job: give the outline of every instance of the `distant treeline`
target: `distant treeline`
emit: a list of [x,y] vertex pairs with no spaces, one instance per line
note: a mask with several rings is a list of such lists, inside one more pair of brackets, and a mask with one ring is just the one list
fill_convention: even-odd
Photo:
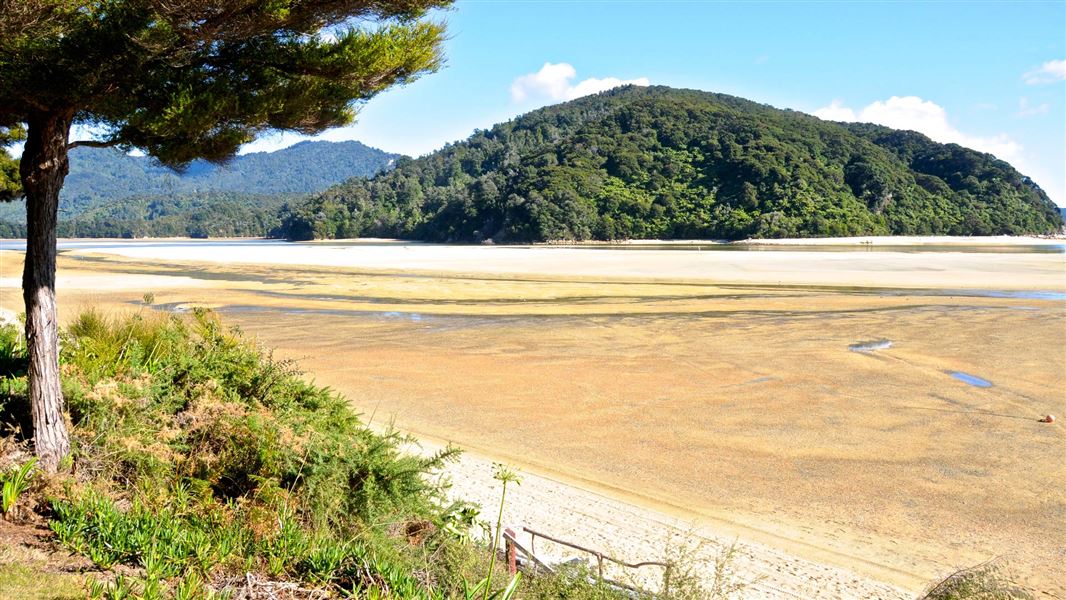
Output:
[[381,236],[444,242],[589,240],[709,238],[721,239],[861,235],[949,234],[958,235],[1045,234],[1061,230],[1062,214],[1039,187],[1003,160],[955,145],[935,143],[921,134],[866,124],[839,124],[725,95],[659,87],[629,87],[535,111],[421,158],[400,160],[395,169],[371,179],[352,179],[287,210],[275,235],[297,239]]
[[[286,203],[302,196],[294,195],[262,195],[227,193],[211,193],[185,196],[139,196],[115,200],[59,222],[57,234],[61,237],[105,238],[174,237],[208,238],[227,237],[261,237],[278,228],[281,222],[279,216],[283,209],[287,211]],[[0,221],[0,238],[25,238],[25,222]]]
[[[389,168],[400,156],[368,147],[358,142],[305,142],[271,153],[253,153],[237,157],[227,165],[216,165],[202,161],[193,162],[183,173],[177,173],[143,157],[132,156],[113,149],[77,148],[71,152],[71,170],[61,194],[59,234],[63,236],[94,237],[191,236],[262,236],[279,226],[279,209],[286,203],[312,192],[319,192],[348,178],[369,176]],[[25,204],[20,202],[0,203],[0,237],[22,237],[25,232]]]

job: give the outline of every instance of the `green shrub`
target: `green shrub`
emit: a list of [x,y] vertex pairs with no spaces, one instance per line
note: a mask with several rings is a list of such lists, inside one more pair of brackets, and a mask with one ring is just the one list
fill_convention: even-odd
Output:
[[83,313],[71,326],[63,358],[76,374],[68,403],[75,426],[78,456],[92,472],[117,481],[204,481],[218,500],[246,498],[293,502],[299,518],[352,534],[362,524],[400,515],[426,515],[434,512],[441,492],[424,477],[455,454],[451,449],[427,458],[404,455],[399,449],[406,439],[396,432],[376,433],[368,429],[340,395],[305,382],[291,363],[276,360],[245,341],[238,330],[225,331],[212,313],[199,311],[191,319],[135,316],[120,320],[108,319],[94,312]]
[[[143,313],[117,319],[92,310],[79,315],[63,334],[61,365],[64,392],[71,418],[77,476],[53,499],[50,526],[58,542],[107,570],[121,564],[138,570],[125,578],[89,584],[90,598],[173,598],[210,597],[226,577],[248,572],[361,596],[436,600],[458,590],[465,571],[453,572],[437,558],[465,554],[458,530],[471,516],[465,504],[444,504],[442,488],[428,476],[457,453],[450,449],[430,457],[409,456],[400,451],[407,438],[393,431],[378,433],[368,429],[340,395],[306,382],[291,362],[279,361],[247,341],[237,329],[225,329],[211,312],[197,311],[190,318]],[[25,406],[25,373],[14,367],[1,375],[11,407]],[[0,360],[16,364],[24,358],[16,330],[0,328]],[[402,533],[409,522],[424,523],[430,534],[411,544]],[[2,419],[10,422],[13,413],[0,405]]]

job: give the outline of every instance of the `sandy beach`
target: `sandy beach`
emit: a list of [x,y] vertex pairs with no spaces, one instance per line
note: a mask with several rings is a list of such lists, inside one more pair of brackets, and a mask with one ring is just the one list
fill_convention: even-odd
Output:
[[[870,251],[833,241],[838,249],[792,247],[741,251],[707,249],[437,246],[378,240],[297,244],[248,242],[90,242],[61,251],[58,289],[64,318],[89,305],[108,311],[143,310],[141,294],[153,291],[157,310],[178,311],[206,305],[345,395],[376,424],[390,421],[430,443],[454,442],[470,452],[451,471],[456,493],[490,506],[498,499],[489,463],[503,460],[527,473],[510,506],[508,520],[632,559],[653,560],[666,541],[688,535],[713,549],[735,538],[752,598],[905,598],[956,567],[1005,554],[1025,579],[1047,597],[1066,597],[1066,478],[1064,429],[1036,422],[1044,413],[1066,414],[1066,258],[1051,240],[968,238],[947,252],[913,247],[949,245],[941,240],[915,240]],[[20,311],[19,252],[0,251],[0,308]],[[975,377],[990,386],[971,385],[959,376]]]
[[[268,265],[303,265],[389,272],[486,274],[522,276],[546,275],[567,277],[683,281],[710,281],[723,284],[776,284],[918,288],[982,288],[993,282],[997,289],[1036,289],[1057,290],[1066,287],[1061,254],[997,253],[995,261],[978,259],[982,255],[960,252],[916,252],[892,251],[901,246],[939,245],[1002,248],[1063,246],[1064,240],[1016,237],[962,238],[900,237],[896,238],[845,238],[782,240],[757,240],[757,245],[788,247],[770,252],[725,251],[710,241],[706,252],[700,249],[687,251],[644,249],[637,251],[614,250],[609,246],[472,246],[423,244],[389,240],[327,241],[307,243],[235,244],[220,251],[212,242],[185,241],[179,249],[163,240],[146,243],[116,241],[92,244],[88,250],[72,247],[67,251],[72,257],[97,252],[134,259]],[[858,245],[857,252],[814,251],[810,248]],[[865,251],[861,244],[868,241],[880,251]]]
[[[821,563],[739,536],[730,536],[708,524],[628,502],[583,486],[533,472],[519,471],[520,484],[510,486],[504,512],[504,527],[513,531],[524,548],[532,548],[538,556],[553,565],[579,559],[595,572],[597,561],[589,554],[533,536],[525,530],[542,531],[630,563],[646,561],[676,561],[682,569],[696,569],[711,573],[717,557],[731,547],[736,551],[729,564],[730,582],[744,586],[737,598],[774,600],[828,598],[903,600],[912,597],[906,590],[831,564]],[[478,504],[484,519],[496,514],[500,499],[500,483],[492,478],[494,460],[467,450],[443,475],[451,484],[451,497]],[[655,565],[636,570],[617,568],[606,562],[605,577],[651,590],[661,590],[663,570]],[[424,439],[411,451],[429,453],[444,447]]]

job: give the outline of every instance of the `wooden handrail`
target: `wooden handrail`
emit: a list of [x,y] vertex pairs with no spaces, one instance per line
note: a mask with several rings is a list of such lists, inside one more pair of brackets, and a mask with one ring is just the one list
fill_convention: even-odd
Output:
[[[664,568],[664,592],[668,592],[672,573],[672,563],[657,561],[647,561],[631,563],[615,558],[593,549],[581,546],[523,526],[522,530],[531,535],[531,547],[538,536],[559,544],[593,555],[597,558],[598,566],[598,576],[601,581],[605,581],[603,575],[603,561],[606,560],[624,567],[633,568],[639,568],[647,566],[658,566]],[[611,581],[610,583],[635,591],[634,587]],[[543,564],[533,556],[532,552],[527,552],[523,550],[539,564]]]
[[623,566],[631,568],[638,568],[646,566],[659,566],[665,568],[672,567],[669,563],[657,561],[645,561],[637,563],[629,563],[602,553],[602,552],[559,539],[543,533],[530,529],[527,527],[522,527],[523,531],[532,535],[541,537],[562,545],[570,547]]

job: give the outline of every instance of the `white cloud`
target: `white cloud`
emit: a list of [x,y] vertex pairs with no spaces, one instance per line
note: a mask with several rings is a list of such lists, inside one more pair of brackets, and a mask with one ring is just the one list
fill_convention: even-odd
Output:
[[828,106],[814,111],[814,115],[826,120],[870,122],[898,129],[917,131],[940,143],[954,143],[980,151],[990,153],[1004,160],[1017,161],[1022,155],[1022,146],[1005,134],[989,137],[973,136],[960,131],[950,124],[945,109],[933,102],[916,96],[893,96],[887,100],[874,102],[858,111],[845,106],[841,101],[835,100]]
[[511,95],[513,100],[517,102],[523,101],[530,97],[539,96],[544,96],[554,99],[564,99],[569,88],[571,80],[576,77],[576,70],[572,65],[565,63],[556,64],[546,63],[538,72],[523,75],[515,79],[511,86]]
[[834,99],[829,106],[823,107],[814,111],[813,115],[825,120],[835,121],[852,122],[858,120],[855,111],[843,105],[842,101],[838,99]]
[[609,90],[618,87],[626,85],[647,86],[651,84],[647,78],[640,78],[629,80],[622,80],[618,78],[609,77],[604,79],[593,78],[585,79],[567,90],[566,95],[566,99],[573,99]]
[[615,77],[599,78],[589,78],[574,84],[577,74],[576,68],[567,63],[546,63],[538,72],[522,75],[514,80],[510,89],[513,102],[522,102],[532,99],[545,99],[553,101],[565,101],[627,85],[647,86],[651,82],[646,78],[623,80]]
[[[945,109],[933,102],[914,96],[899,97],[895,96],[887,100],[874,102],[857,111],[846,106],[839,100],[834,100],[827,106],[812,112],[816,116],[826,120],[875,123],[893,128],[918,131],[941,143],[954,143],[980,151],[990,153],[1009,162],[1022,173],[1029,176],[1045,190],[1051,199],[1061,206],[1066,205],[1066,180],[1061,171],[1050,172],[1043,168],[1044,164],[1039,160],[1033,160],[1023,152],[1023,146],[1005,134],[990,137],[976,136],[959,131],[949,121]],[[1024,98],[1020,107],[1040,114],[1045,111],[1044,104],[1032,108]]]
[[1024,73],[1022,77],[1025,83],[1032,85],[1052,83],[1060,81],[1066,80],[1066,60],[1051,60],[1044,63],[1040,66]]
[[1050,109],[1050,105],[1048,103],[1044,103],[1037,105],[1031,105],[1027,97],[1021,97],[1019,101],[1019,109],[1015,116],[1022,117],[1026,117],[1039,115],[1048,113]]

